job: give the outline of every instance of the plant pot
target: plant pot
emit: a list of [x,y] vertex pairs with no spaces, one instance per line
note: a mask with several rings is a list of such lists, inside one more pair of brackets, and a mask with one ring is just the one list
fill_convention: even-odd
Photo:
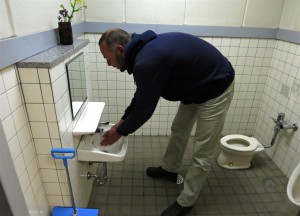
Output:
[[70,22],[58,22],[58,28],[60,43],[62,45],[72,45],[73,43],[73,38],[72,27]]

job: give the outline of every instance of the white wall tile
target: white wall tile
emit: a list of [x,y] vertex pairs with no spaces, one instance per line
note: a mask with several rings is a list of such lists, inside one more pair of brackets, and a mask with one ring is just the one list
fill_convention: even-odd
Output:
[[59,179],[58,178],[57,170],[47,169],[41,169],[41,171],[44,183],[45,182],[58,182]]
[[74,144],[75,145],[76,144],[72,141],[74,141],[72,131],[72,127],[70,126],[62,138],[62,146],[66,148],[75,148]]
[[100,0],[96,1],[92,0],[86,0],[86,5],[87,3],[88,7],[86,10],[86,21],[95,22],[100,22],[98,21],[105,22],[112,22],[123,23],[125,20],[125,0],[116,0],[112,1],[108,0]]
[[28,207],[29,205],[30,207],[31,202],[32,203],[34,199],[34,194],[31,186],[30,185],[25,193],[24,192],[25,201]]
[[46,192],[49,195],[61,195],[61,192],[59,183],[51,183],[45,182],[44,184]]
[[67,183],[68,180],[67,179],[66,171],[62,169],[63,170],[57,170],[58,175],[59,179],[59,182],[63,183]]
[[48,199],[47,201],[46,197],[42,197],[41,195],[45,194],[43,190],[42,193],[38,194],[40,195],[40,199],[39,197],[37,198],[38,202],[37,203],[39,207],[39,212],[40,216],[47,216],[51,214],[50,209],[48,205]]
[[295,0],[285,0],[284,3],[283,10],[281,16],[280,25],[279,23],[279,28],[284,29],[299,31],[300,31],[300,26],[299,22],[300,16],[300,2]]
[[20,177],[24,171],[26,167],[25,166],[25,162],[22,154],[20,154],[16,159],[14,162],[16,170],[17,176]]
[[39,80],[37,70],[36,68],[18,68],[20,79],[21,83],[31,83],[31,84],[35,83],[35,84],[39,83]]
[[72,204],[71,203],[70,196],[62,196],[64,205],[67,206],[71,206]]
[[8,144],[13,161],[14,160],[15,160],[20,153],[21,153],[21,149],[18,138],[17,136],[14,136],[10,141]]
[[13,111],[14,111],[22,105],[22,101],[21,94],[20,86],[18,85],[11,88],[11,89],[7,91],[7,95],[9,104],[12,112]]
[[46,122],[30,122],[31,127],[32,131],[33,138],[50,138],[48,126]]
[[45,110],[43,104],[26,104],[27,111],[29,119],[29,121],[46,121],[46,117]]
[[20,177],[19,179],[21,187],[23,193],[25,193],[30,185],[30,181],[27,171],[25,171]]
[[72,120],[72,118],[71,109],[70,109],[66,111],[65,116],[66,124],[68,128],[69,128],[72,123],[73,118]]
[[45,103],[51,103],[52,105],[53,101],[52,89],[51,86],[48,84],[41,84],[41,86],[43,101]]
[[0,118],[2,121],[7,117],[8,117],[11,112],[10,106],[9,105],[8,98],[6,93],[4,93],[0,95],[0,102],[1,106],[0,111]]
[[[283,8],[284,0],[248,0],[247,3],[243,25],[243,26],[248,27],[262,27],[273,28],[277,28],[279,25],[281,14]],[[267,13],[265,12],[268,11]]]
[[62,76],[54,82],[52,87],[53,93],[54,102],[56,103],[68,90],[67,79],[66,75],[64,75]]
[[58,139],[60,138],[58,126],[57,122],[53,123],[48,123],[48,126],[51,140],[52,139]]
[[2,75],[2,71],[0,69],[0,95],[4,93],[5,92],[4,83]]
[[35,199],[34,198],[32,202],[28,207],[28,209],[30,216],[39,216],[39,213],[37,203]]
[[71,102],[69,94],[69,91],[65,91],[64,96],[63,94],[62,99],[63,111],[66,112],[68,111],[70,115],[71,113],[71,109],[70,111],[71,107],[71,105],[70,107]]
[[32,183],[32,186],[33,192],[36,196],[37,195],[41,192],[42,189],[40,188],[43,188],[42,184],[42,180],[40,174],[39,176],[39,172],[33,179],[31,183]]
[[[11,12],[15,31],[17,35],[23,35],[38,32],[55,28],[57,25],[58,5],[58,2],[56,1],[47,0],[39,2],[33,1],[35,0],[30,0],[26,3],[22,1],[16,0],[12,0],[9,5],[12,9]],[[39,22],[35,22],[37,17],[39,18]],[[30,23],[30,25],[24,25],[24,23]],[[45,10],[45,5],[47,5],[47,10]],[[29,10],[32,13],[28,13]]]
[[62,117],[59,121],[58,123],[60,136],[63,137],[63,134],[66,132],[67,128],[66,122],[64,117]]
[[14,67],[8,67],[2,70],[2,76],[4,83],[5,89],[8,90],[17,85],[18,83],[16,75],[16,72]]
[[54,160],[51,155],[38,155],[38,160],[40,167],[40,168],[51,169],[56,169]]
[[49,205],[52,206],[64,206],[63,200],[61,196],[51,195],[46,196],[48,197]]
[[7,117],[5,120],[2,121],[4,131],[7,141],[10,141],[16,133],[16,129],[14,124],[12,116]]
[[96,52],[97,49],[98,51],[98,45],[95,44],[97,43],[91,43],[88,45],[89,47],[90,52]]
[[[65,171],[65,168],[62,160],[55,160],[55,164],[57,169],[64,169]],[[62,146],[63,148],[67,148],[67,146]],[[69,161],[68,161],[69,163],[71,162]],[[72,171],[69,172],[72,173]]]
[[58,100],[55,104],[56,115],[57,119],[61,119],[63,117],[64,113],[64,108],[62,99]]
[[35,156],[34,158],[30,163],[27,168],[27,171],[31,182],[33,182],[33,180],[38,173],[39,172],[39,168],[37,163],[37,159]]
[[23,128],[22,127],[20,131],[18,131],[18,137],[20,144],[21,149],[24,149],[30,141],[31,139],[31,135],[29,125],[30,124],[26,123]]
[[60,183],[60,187],[61,189],[62,195],[67,196],[65,195],[70,195],[69,186],[69,184],[67,183]]
[[50,154],[52,148],[51,144],[51,140],[49,139],[34,139],[36,150],[38,155],[39,154]]
[[126,22],[131,23],[139,23],[162,24],[177,24],[181,25],[184,21],[185,5],[185,0],[167,0],[163,1],[155,0],[146,0],[142,1],[136,0],[126,0]]
[[225,1],[219,0],[186,0],[185,24],[192,25],[197,25],[228,26],[241,26],[243,18],[246,0],[242,0],[238,1],[234,0],[229,0]]
[[0,24],[2,27],[0,34],[0,39],[2,39],[10,37],[14,35],[14,30],[13,32],[12,24],[10,20],[11,19],[9,13],[8,5],[6,1],[1,1],[0,4]]
[[52,214],[49,211],[50,209],[48,205],[47,197],[45,196],[46,192],[45,193],[44,187],[40,187],[39,191],[38,192],[35,196],[36,196],[36,200],[37,204],[39,207],[39,211],[40,215],[44,215],[46,216]]
[[62,148],[62,145],[60,140],[58,139],[51,139],[52,147],[55,148]]
[[16,111],[12,113],[12,114],[14,121],[15,127],[17,131],[21,130],[25,125],[27,122],[27,118],[25,108],[24,106],[20,106]]
[[43,103],[42,95],[41,93],[41,89],[39,84],[22,84],[22,87],[26,103]]
[[23,157],[25,162],[26,168],[29,165],[34,158],[36,154],[36,153],[33,142],[31,142],[24,148],[23,153]]
[[66,72],[65,65],[62,63],[54,67],[49,69],[50,76],[51,82],[52,83],[53,83]]
[[[92,43],[97,43],[98,41],[95,36],[95,34],[86,33],[85,35],[84,33],[84,38],[87,39]],[[90,53],[88,55],[90,56],[94,54]],[[87,14],[87,11],[86,12]]]
[[50,81],[49,70],[47,69],[41,68],[37,68],[38,72],[39,79],[40,83],[48,83],[46,84],[50,83]]

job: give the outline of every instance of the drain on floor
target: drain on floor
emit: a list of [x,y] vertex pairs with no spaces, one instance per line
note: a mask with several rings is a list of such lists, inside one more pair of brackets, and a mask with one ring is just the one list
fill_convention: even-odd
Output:
[[264,178],[262,181],[262,182],[265,187],[272,188],[276,188],[278,185],[273,179],[269,178]]

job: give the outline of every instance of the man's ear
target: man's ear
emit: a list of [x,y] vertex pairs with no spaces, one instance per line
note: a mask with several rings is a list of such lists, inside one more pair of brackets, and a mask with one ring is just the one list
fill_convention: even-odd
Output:
[[117,45],[116,47],[118,51],[122,54],[124,54],[125,51],[124,46],[120,45]]

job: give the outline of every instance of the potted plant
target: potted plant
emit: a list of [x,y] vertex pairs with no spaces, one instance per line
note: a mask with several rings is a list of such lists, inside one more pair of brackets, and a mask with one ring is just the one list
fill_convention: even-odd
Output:
[[84,5],[83,0],[70,0],[71,9],[71,13],[65,8],[63,4],[60,5],[61,10],[59,10],[58,23],[58,29],[60,41],[61,45],[72,45],[73,43],[73,36],[71,23],[74,13],[79,12],[79,11],[88,8],[86,7],[88,6]]

